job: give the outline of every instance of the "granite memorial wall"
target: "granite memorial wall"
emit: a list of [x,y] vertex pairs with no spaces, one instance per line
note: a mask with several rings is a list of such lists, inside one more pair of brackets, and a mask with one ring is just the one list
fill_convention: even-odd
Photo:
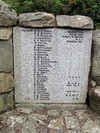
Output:
[[[61,21],[59,17],[63,16],[64,20],[67,17],[62,15],[57,17],[57,22],[58,26],[50,26],[48,29],[48,26],[40,26],[39,24],[34,26],[30,25],[25,25],[25,20],[23,20],[24,25],[24,29],[22,26],[22,19],[21,15],[19,21],[21,25],[21,27],[14,27],[13,31],[14,53],[14,65],[15,89],[15,101],[18,103],[85,103],[86,101],[87,93],[88,79],[90,67],[91,45],[92,41],[92,32],[90,27],[84,27],[80,28],[77,24],[75,28],[68,28],[65,24],[64,26],[60,26]],[[80,16],[76,16],[77,22],[78,23],[82,24],[83,22],[81,17]],[[79,21],[81,20],[82,22]],[[26,27],[28,26],[29,28]]]
[[[85,103],[87,96],[87,91],[89,91],[88,95],[90,107],[97,112],[100,112],[99,105],[100,93],[99,80],[100,76],[99,71],[100,70],[99,65],[100,59],[99,55],[100,35],[100,30],[95,31],[92,38],[93,21],[89,17],[76,15],[77,16],[59,15],[56,18],[51,14],[41,12],[35,13],[28,13],[20,14],[18,17],[15,11],[10,9],[12,8],[3,2],[0,1],[1,8],[0,15],[1,15],[0,22],[0,112],[5,111],[14,107],[17,102],[18,104],[25,103],[30,103],[35,106],[39,103],[62,103],[69,103],[74,106],[78,105],[82,108],[81,103]],[[92,68],[91,70],[92,74],[90,77],[90,83],[88,79],[90,70],[91,46],[91,41],[93,38]],[[90,91],[88,88],[88,81],[89,83]],[[77,102],[79,104],[73,104]],[[15,79],[15,84],[13,83]]]

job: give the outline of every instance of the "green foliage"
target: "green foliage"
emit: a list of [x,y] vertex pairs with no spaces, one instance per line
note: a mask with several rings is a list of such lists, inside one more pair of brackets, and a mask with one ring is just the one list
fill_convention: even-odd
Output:
[[28,12],[32,12],[32,9],[34,4],[32,0],[2,0],[5,2],[11,5],[14,10],[16,10],[16,11],[18,14]]
[[100,28],[100,0],[2,0],[5,1],[7,3],[9,3],[13,8],[14,9],[16,10],[18,14],[20,13],[31,12],[35,12],[37,11],[42,12],[46,12],[53,13],[55,15],[61,14],[74,15],[84,15],[88,16],[92,18],[95,24],[96,28]]
[[34,3],[35,10],[39,11],[43,11],[55,14],[56,15],[57,14],[61,14],[62,12],[62,14],[66,13],[66,8],[64,4],[59,0],[36,0]]

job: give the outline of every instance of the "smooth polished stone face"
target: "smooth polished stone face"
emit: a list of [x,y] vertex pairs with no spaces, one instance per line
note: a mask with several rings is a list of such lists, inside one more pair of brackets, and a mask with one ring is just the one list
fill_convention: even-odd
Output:
[[88,74],[89,74],[90,62],[91,45],[92,35],[92,31],[90,30],[76,30],[70,29],[48,28],[39,29],[35,28],[27,28],[15,27],[14,30],[14,63],[15,89],[15,99],[17,103],[72,103],[85,103],[87,94]]

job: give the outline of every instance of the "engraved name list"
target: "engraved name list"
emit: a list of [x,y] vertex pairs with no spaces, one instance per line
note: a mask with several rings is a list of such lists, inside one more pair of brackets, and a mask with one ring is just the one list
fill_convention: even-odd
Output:
[[91,43],[92,33],[91,31],[81,30],[64,29],[50,28],[39,29],[37,28],[27,28],[15,27],[14,30],[14,70],[16,89],[15,87],[16,102],[22,102],[45,103],[85,103],[87,92],[87,88],[88,78],[90,63]]

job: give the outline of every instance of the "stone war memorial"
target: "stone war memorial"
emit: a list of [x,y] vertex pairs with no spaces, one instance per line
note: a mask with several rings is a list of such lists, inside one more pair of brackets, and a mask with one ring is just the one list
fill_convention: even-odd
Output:
[[87,16],[77,15],[72,16],[66,15],[60,15],[54,16],[53,14],[44,12],[28,13],[19,14],[19,17],[16,13],[12,8],[0,0],[0,133],[100,133],[100,65],[100,30],[93,31],[94,26],[91,18]]
[[[92,32],[91,30],[93,25],[91,24],[87,27],[88,23],[92,20],[90,18],[82,16],[66,16],[62,15],[55,18],[49,14],[49,18],[51,22],[46,23],[44,19],[42,25],[38,20],[41,15],[45,15],[43,17],[47,15],[46,13],[35,13],[34,16],[31,12],[30,14],[23,14],[19,16],[19,23],[20,27],[14,27],[13,30],[14,54],[14,65],[15,89],[15,101],[18,103],[72,103],[70,104],[77,103],[86,103],[87,91],[88,79],[90,67],[91,46],[92,40]],[[37,22],[34,20],[31,20],[32,16],[35,19],[37,16]],[[25,17],[30,19],[29,22],[25,21]],[[76,26],[73,25],[73,21],[76,21]],[[84,17],[86,20],[86,22],[83,22]],[[57,20],[57,25],[55,24]]]
[[1,8],[0,12],[1,16],[0,21],[0,75],[0,112],[8,110],[18,106],[24,106],[28,105],[37,106],[40,108],[44,107],[48,107],[60,106],[71,109],[71,107],[81,109],[86,106],[88,101],[89,105],[92,109],[98,113],[100,112],[100,104],[99,100],[100,86],[99,88],[100,80],[99,49],[100,41],[99,37],[100,30],[93,31],[93,22],[91,18],[87,16],[77,15],[72,16],[66,15],[62,15],[54,16],[53,14],[44,12],[30,13],[25,13],[17,15],[15,11],[11,7],[4,3],[5,2],[0,1]]

